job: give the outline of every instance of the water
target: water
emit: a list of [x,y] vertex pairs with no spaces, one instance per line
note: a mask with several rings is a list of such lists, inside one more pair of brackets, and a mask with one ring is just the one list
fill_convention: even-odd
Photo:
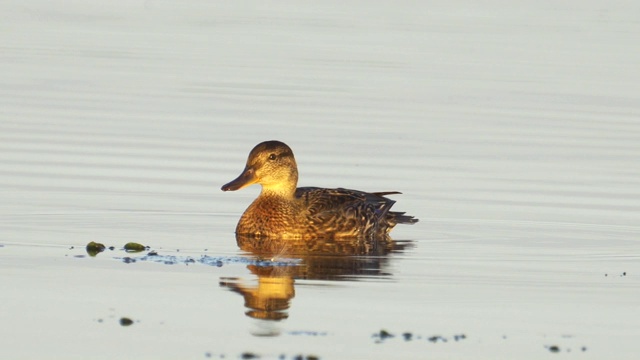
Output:
[[[525,3],[510,6],[499,3],[301,3],[113,2],[103,4],[69,1],[61,3],[5,1],[0,6],[0,270],[1,278],[0,355],[4,358],[234,358],[250,353],[271,359],[313,355],[322,358],[541,358],[555,351],[577,358],[636,358],[637,346],[640,248],[640,103],[637,5],[623,2]],[[419,224],[394,228],[395,246],[375,256],[306,257],[301,259],[258,259],[238,249],[233,232],[239,216],[258,193],[258,187],[225,194],[218,189],[241,172],[250,148],[269,138],[287,142],[296,154],[302,186],[344,187],[370,191],[400,190],[394,209],[420,217]],[[158,253],[159,263],[121,250],[127,242],[140,242]],[[89,257],[83,247],[92,240],[115,248]],[[131,326],[119,325],[123,316],[134,321]],[[381,329],[396,336],[381,338]]]

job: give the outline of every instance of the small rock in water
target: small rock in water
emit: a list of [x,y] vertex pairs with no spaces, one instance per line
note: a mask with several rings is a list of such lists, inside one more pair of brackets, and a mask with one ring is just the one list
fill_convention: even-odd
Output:
[[133,324],[133,320],[129,319],[131,318],[122,317],[120,320],[120,324],[123,326],[129,326]]
[[403,337],[405,341],[411,341],[413,336],[413,334],[409,332],[406,332],[402,334]]

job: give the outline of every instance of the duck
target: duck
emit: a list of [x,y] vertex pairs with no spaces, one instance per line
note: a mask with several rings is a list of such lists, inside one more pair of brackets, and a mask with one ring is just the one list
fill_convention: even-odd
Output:
[[402,193],[396,191],[370,192],[340,188],[298,187],[298,168],[292,149],[282,141],[272,140],[259,143],[250,152],[244,169],[238,177],[221,187],[222,191],[235,191],[258,183],[262,188],[259,195],[242,214],[236,226],[236,236],[245,236],[272,239],[298,239],[331,238],[335,239],[354,238],[374,239],[378,237],[386,237],[396,224],[415,224],[418,219],[403,212],[389,211],[395,202],[386,196]]

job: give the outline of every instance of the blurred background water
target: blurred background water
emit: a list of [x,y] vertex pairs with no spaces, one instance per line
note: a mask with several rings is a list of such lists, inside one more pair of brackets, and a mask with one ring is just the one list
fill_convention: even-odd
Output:
[[[627,2],[438,2],[173,2],[4,1],[0,5],[0,267],[3,281],[0,338],[0,355],[9,358],[173,358],[236,357],[247,352],[266,358],[304,354],[327,358],[418,358],[427,353],[440,358],[539,358],[554,350],[585,358],[632,358],[637,354],[640,241],[640,53],[637,46],[639,4]],[[369,191],[401,190],[394,208],[422,219],[415,226],[398,226],[391,235],[399,242],[391,252],[377,256],[306,259],[298,266],[261,266],[237,247],[233,232],[239,216],[259,192],[257,187],[224,194],[218,188],[239,174],[251,147],[274,138],[292,146],[299,166],[301,186],[343,187]],[[118,248],[130,241],[142,242],[165,256],[177,256],[173,266],[143,261],[125,265],[119,249],[89,259],[82,248],[91,240]],[[132,316],[135,324],[125,329],[116,322],[121,316]],[[277,309],[266,315],[255,308],[274,305]],[[380,340],[382,328],[397,336]],[[205,255],[214,262],[188,263]]]

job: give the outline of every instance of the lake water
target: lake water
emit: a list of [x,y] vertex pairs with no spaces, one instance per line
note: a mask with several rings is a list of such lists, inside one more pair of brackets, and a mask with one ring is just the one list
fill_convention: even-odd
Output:
[[[9,1],[0,3],[0,358],[144,358],[191,359],[280,358],[363,359],[539,359],[549,357],[635,359],[640,351],[640,52],[638,45],[640,3],[620,1],[519,2],[310,2],[112,1]],[[238,176],[253,145],[274,138],[291,145],[299,166],[301,186],[343,187],[371,191],[401,191],[394,209],[419,217],[419,224],[394,228],[395,243],[375,255],[258,258],[238,248],[233,232],[240,215],[260,191],[257,186],[224,194],[219,187]],[[91,240],[115,248],[91,257],[84,249]],[[128,241],[147,245],[151,250],[135,254],[121,249]]]

